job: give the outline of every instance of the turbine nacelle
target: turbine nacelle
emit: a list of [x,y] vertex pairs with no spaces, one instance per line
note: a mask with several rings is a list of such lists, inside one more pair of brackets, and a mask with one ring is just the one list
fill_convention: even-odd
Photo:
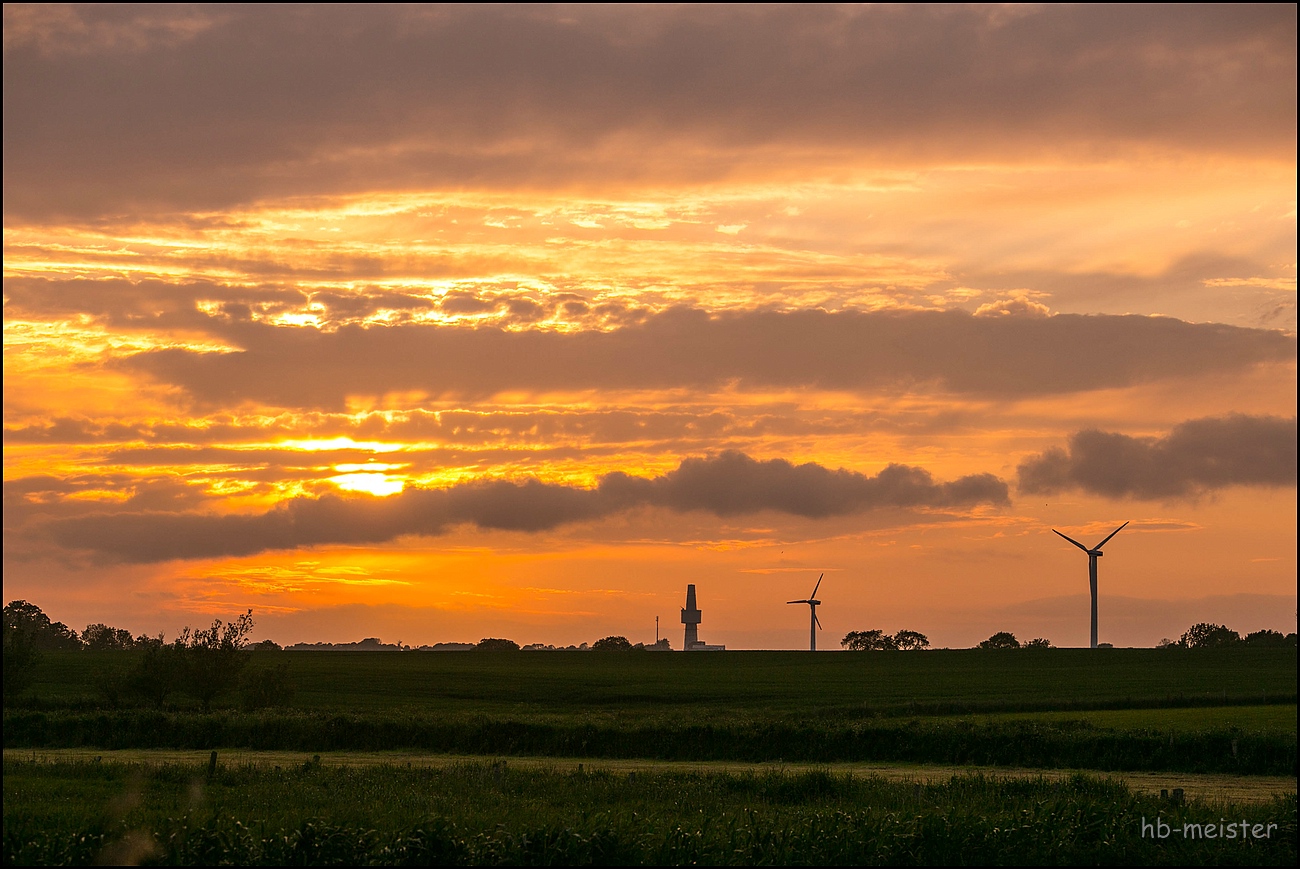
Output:
[[1085,552],[1091,557],[1101,557],[1103,554],[1101,550],[1104,545],[1130,523],[1127,521],[1110,534],[1094,547],[1090,548],[1068,536],[1054,529],[1053,532]]
[[822,628],[819,620],[816,614],[816,607],[821,604],[821,601],[815,598],[816,593],[825,574],[820,574],[813,591],[813,596],[808,599],[804,599],[787,601],[787,604],[808,604],[810,607],[810,650],[815,651],[816,645],[815,637],[816,637],[815,631]]

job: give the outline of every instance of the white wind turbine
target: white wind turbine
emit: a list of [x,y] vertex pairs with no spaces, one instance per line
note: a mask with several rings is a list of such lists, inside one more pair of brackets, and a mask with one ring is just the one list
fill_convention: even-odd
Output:
[[1103,555],[1101,548],[1130,522],[1126,522],[1114,531],[1094,547],[1090,549],[1077,541],[1053,529],[1054,532],[1088,554],[1089,558],[1089,570],[1091,597],[1091,648],[1097,648],[1098,642],[1098,580],[1097,559]]
[[810,607],[810,612],[811,616],[810,625],[810,651],[816,651],[816,630],[822,628],[816,614],[816,608],[821,602],[815,599],[817,591],[824,576],[824,572],[819,577],[812,594],[809,599],[789,601],[786,603],[791,604],[807,603]]

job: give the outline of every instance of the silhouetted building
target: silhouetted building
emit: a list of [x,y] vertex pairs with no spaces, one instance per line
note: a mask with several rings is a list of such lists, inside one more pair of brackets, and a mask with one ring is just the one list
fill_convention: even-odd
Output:
[[702,619],[702,614],[697,605],[695,584],[688,584],[687,590],[686,605],[681,611],[681,620],[685,627],[684,651],[714,651],[726,649],[721,645],[708,645],[698,639],[698,626]]

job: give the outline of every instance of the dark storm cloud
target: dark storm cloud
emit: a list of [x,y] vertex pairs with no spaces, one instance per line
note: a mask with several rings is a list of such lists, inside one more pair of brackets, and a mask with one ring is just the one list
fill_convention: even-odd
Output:
[[343,409],[347,397],[416,391],[444,397],[483,398],[499,392],[607,389],[721,388],[734,383],[745,389],[808,387],[838,390],[934,389],[981,396],[1016,397],[1119,387],[1166,378],[1239,370],[1258,363],[1295,359],[1296,339],[1277,332],[1139,316],[976,317],[963,312],[764,312],[709,314],[693,309],[675,309],[648,318],[641,324],[605,332],[510,331],[502,329],[408,324],[384,327],[343,326],[332,332],[241,322],[222,324],[220,334],[245,350],[221,354],[172,349],[148,351],[115,363],[180,387],[205,406],[234,406],[249,401],[283,407]]
[[1236,485],[1280,487],[1297,485],[1297,419],[1268,416],[1231,415],[1185,421],[1160,438],[1139,438],[1112,432],[1085,430],[1071,436],[1068,449],[1053,448],[1022,463],[1018,469],[1020,490],[1029,493],[1052,493],[1064,490],[1079,490],[1114,498],[1152,499],[1191,496]]
[[879,508],[968,509],[982,504],[1005,505],[1008,501],[1006,484],[990,474],[970,475],[948,483],[937,482],[923,469],[893,464],[874,476],[812,464],[794,465],[783,460],[758,461],[736,452],[684,460],[676,470],[656,478],[635,478],[619,472],[606,474],[592,490],[531,480],[474,482],[437,490],[412,488],[388,498],[328,496],[292,499],[260,515],[216,515],[205,513],[125,510],[47,520],[41,527],[58,543],[67,548],[92,551],[109,558],[133,562],[153,562],[172,559],[247,555],[262,551],[328,544],[374,544],[406,535],[439,535],[458,525],[529,532],[543,531],[567,524],[595,520],[635,508],[660,507],[680,512],[700,510],[724,517],[774,511],[810,518],[841,516]]
[[717,179],[752,161],[772,161],[764,149],[833,155],[930,152],[961,156],[1140,143],[1164,147],[1290,154],[1295,143],[1296,13],[1294,6],[826,6],[657,7],[397,6],[64,7],[6,4],[4,66],[4,201],[7,216],[84,218],[147,208],[212,210],[268,196],[392,188],[586,183]]

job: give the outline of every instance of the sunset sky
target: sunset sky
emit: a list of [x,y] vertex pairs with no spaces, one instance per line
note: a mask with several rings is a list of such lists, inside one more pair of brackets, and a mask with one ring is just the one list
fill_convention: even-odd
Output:
[[698,586],[702,639],[734,648],[807,648],[807,595],[822,572],[819,646],[833,649],[850,629],[921,630],[935,646],[967,647],[1002,629],[1072,647],[1089,642],[1087,558],[1051,530],[1094,544],[1127,520],[1100,562],[1100,641],[1149,647],[1201,620],[1246,630],[1296,631],[1296,6],[723,7],[4,6],[4,590],[78,629],[93,621],[154,634],[254,610],[258,639],[321,641],[585,643],[612,634],[651,643],[656,625],[680,649],[685,584]]

